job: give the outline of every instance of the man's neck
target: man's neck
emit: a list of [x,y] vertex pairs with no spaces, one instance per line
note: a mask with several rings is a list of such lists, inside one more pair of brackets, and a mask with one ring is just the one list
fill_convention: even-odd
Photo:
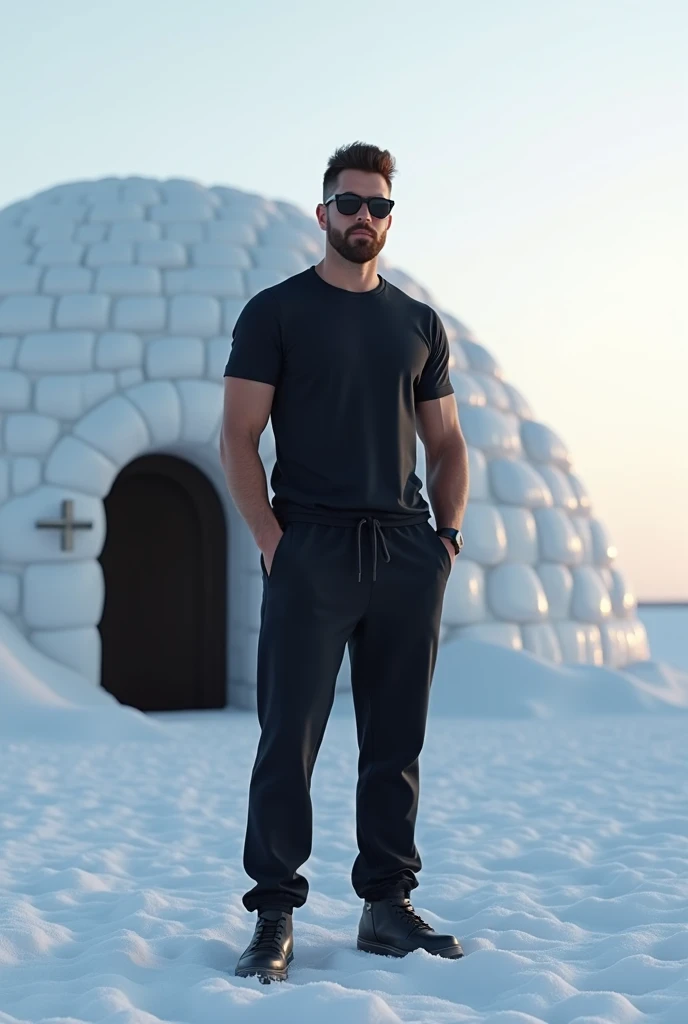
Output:
[[378,287],[379,282],[377,266],[378,261],[376,257],[368,263],[359,264],[346,260],[328,246],[328,250],[323,260],[314,268],[320,277],[327,283],[335,287],[354,292],[364,292],[373,290]]

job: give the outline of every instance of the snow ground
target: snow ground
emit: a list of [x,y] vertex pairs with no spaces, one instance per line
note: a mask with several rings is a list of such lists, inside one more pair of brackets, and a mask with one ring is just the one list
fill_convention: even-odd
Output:
[[295,916],[296,957],[287,983],[267,987],[232,976],[236,961],[252,934],[254,919],[239,902],[248,883],[241,866],[246,789],[258,733],[254,716],[244,711],[154,716],[168,737],[114,743],[6,739],[0,749],[0,1023],[5,1024],[152,1024],[159,1021],[195,1024],[293,1024],[488,1024],[685,1024],[688,1020],[688,783],[685,714],[678,710],[647,714],[561,715],[552,720],[432,717],[424,756],[418,838],[424,864],[414,902],[432,924],[458,934],[468,956],[452,963],[418,952],[402,960],[369,956],[354,947],[360,906],[348,879],[355,852],[353,807],[356,749],[348,697],[338,700],[314,775],[315,843],[306,872],[312,885],[309,901]]

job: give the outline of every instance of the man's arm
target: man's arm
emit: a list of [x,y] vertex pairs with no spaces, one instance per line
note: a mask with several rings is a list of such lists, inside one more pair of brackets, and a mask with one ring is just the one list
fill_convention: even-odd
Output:
[[467,446],[460,427],[455,395],[451,394],[440,398],[417,402],[416,407],[417,432],[425,448],[427,473],[426,486],[437,526],[460,529],[468,499],[469,477]]
[[274,386],[255,380],[225,376],[223,424],[220,439],[220,458],[225,474],[230,494],[238,510],[248,525],[263,555],[269,575],[274,554],[283,532],[270,506],[265,470],[258,452],[259,439],[269,419],[275,390]]

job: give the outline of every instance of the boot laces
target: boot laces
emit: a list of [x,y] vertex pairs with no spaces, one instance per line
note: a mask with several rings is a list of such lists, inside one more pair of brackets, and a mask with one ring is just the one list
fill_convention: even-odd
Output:
[[404,917],[405,920],[410,920],[415,928],[419,928],[427,930],[432,930],[431,926],[426,922],[415,911],[409,900],[401,903],[396,904],[397,913]]
[[278,920],[272,920],[261,917],[258,918],[258,929],[254,944],[254,950],[260,950],[281,952],[281,939],[284,926],[284,920],[281,916]]

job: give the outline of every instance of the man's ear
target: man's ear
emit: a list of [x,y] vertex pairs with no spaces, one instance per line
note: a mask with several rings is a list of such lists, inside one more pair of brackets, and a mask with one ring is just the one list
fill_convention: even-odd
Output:
[[316,208],[316,217],[321,230],[325,231],[327,228],[327,208],[323,203],[319,203]]

